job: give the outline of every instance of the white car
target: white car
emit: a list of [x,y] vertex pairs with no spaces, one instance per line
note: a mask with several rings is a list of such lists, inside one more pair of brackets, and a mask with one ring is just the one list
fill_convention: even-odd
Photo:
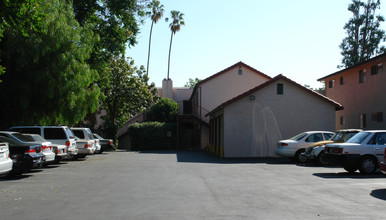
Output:
[[73,133],[76,139],[76,146],[78,150],[78,157],[82,157],[87,155],[90,154],[94,154],[96,149],[95,142],[93,135],[90,129],[89,128],[85,128],[71,127],[70,129]]
[[326,158],[331,161],[335,161],[339,162],[346,171],[353,173],[357,170],[364,174],[369,174],[374,173],[379,166],[379,163],[384,160],[384,154],[386,147],[386,130],[366,130],[358,133],[346,142],[342,143],[327,144],[325,147]]
[[76,147],[76,140],[73,133],[72,132],[67,126],[14,126],[16,127],[12,127],[8,130],[13,131],[17,131],[22,133],[35,134],[39,134],[45,139],[49,141],[54,145],[65,145],[67,148],[67,153],[69,157],[73,157],[76,156],[78,151]]
[[53,146],[51,142],[48,141],[39,135],[37,134],[23,134],[26,136],[30,137],[38,143],[41,143],[42,148],[42,152],[45,158],[42,164],[41,165],[42,167],[46,167],[49,164],[51,164],[55,162],[55,154],[53,150]]
[[96,147],[95,152],[95,154],[101,154],[103,152],[100,142],[100,140],[96,138],[94,139],[95,143],[95,149]]
[[[55,162],[57,162],[57,163],[62,160],[69,158],[68,149],[67,151],[67,146],[63,145],[57,145],[53,144],[53,150],[55,154]],[[77,153],[77,150],[76,151]]]
[[307,160],[306,158],[301,156],[301,152],[302,154],[304,152],[306,147],[310,145],[311,143],[328,140],[334,135],[334,132],[328,131],[308,131],[299,134],[289,139],[279,141],[275,150],[275,153],[280,156],[283,156],[293,158],[295,161],[300,162],[304,162]]
[[0,143],[0,176],[4,176],[8,174],[12,169],[13,165],[13,162],[11,158],[10,160],[10,154],[9,147],[7,143]]

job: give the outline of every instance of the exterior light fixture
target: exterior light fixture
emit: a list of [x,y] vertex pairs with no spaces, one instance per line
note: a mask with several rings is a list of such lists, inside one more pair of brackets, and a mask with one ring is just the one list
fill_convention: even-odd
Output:
[[255,100],[255,96],[254,95],[250,95],[249,98],[251,100]]

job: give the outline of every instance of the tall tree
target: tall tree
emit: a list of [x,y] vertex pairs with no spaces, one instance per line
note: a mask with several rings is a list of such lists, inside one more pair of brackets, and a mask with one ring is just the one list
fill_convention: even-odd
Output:
[[[180,31],[181,26],[184,25],[185,25],[184,18],[184,14],[178,11],[172,10],[171,13],[171,18],[172,20],[169,26],[171,30],[171,37],[169,51],[168,64],[168,68],[167,79],[169,79],[170,63],[170,59],[171,51],[173,36],[176,32]],[[168,18],[165,20],[168,21]]]
[[194,88],[196,84],[203,80],[201,80],[196,77],[195,79],[189,78],[188,82],[186,82],[186,85],[185,83],[184,87],[189,88]]
[[46,15],[38,24],[34,23],[35,28],[28,28],[17,26],[5,26],[4,35],[0,44],[0,55],[1,63],[6,69],[6,73],[1,76],[0,95],[1,104],[0,113],[0,125],[4,128],[14,124],[73,124],[83,119],[87,112],[95,111],[98,106],[99,88],[94,83],[98,77],[97,72],[92,70],[86,62],[96,41],[96,37],[88,27],[80,27],[74,17],[71,5],[67,0],[45,0],[36,5]]
[[126,60],[123,56],[115,56],[111,61],[109,68],[110,74],[108,74],[108,80],[105,86],[102,86],[102,91],[106,96],[106,97],[102,104],[102,109],[106,110],[106,115],[102,117],[105,121],[105,127],[108,131],[108,137],[112,137],[117,141],[117,129],[122,126],[134,115],[150,105],[156,100],[156,95],[157,91],[154,84],[148,85],[148,78],[142,65],[139,69],[134,65],[134,61],[130,59]]
[[380,28],[380,23],[384,21],[384,17],[380,15],[376,15],[376,10],[380,8],[380,1],[370,0],[365,3],[358,0],[352,0],[352,3],[348,6],[348,10],[353,13],[353,17],[345,24],[344,29],[346,30],[347,36],[340,45],[342,57],[342,65],[338,65],[338,67],[350,67],[369,59],[375,55],[386,52],[386,48],[380,45],[381,43],[386,41],[385,31]]
[[[39,7],[39,3],[38,0],[26,0],[22,1],[8,0],[2,0],[0,3],[0,41],[3,36],[3,32],[5,28],[16,28],[22,32],[24,37],[28,36],[28,30],[32,29],[36,31],[40,27],[45,16],[41,9],[44,7]],[[6,69],[5,67],[1,65],[1,59],[0,62],[0,75],[5,73]]]
[[147,68],[146,70],[148,75],[149,71],[149,64],[150,56],[151,42],[153,26],[155,24],[159,21],[160,18],[162,18],[164,11],[163,7],[164,7],[158,0],[154,0],[147,6],[152,10],[146,13],[151,19],[152,20],[150,32],[149,41],[148,57],[147,64]]

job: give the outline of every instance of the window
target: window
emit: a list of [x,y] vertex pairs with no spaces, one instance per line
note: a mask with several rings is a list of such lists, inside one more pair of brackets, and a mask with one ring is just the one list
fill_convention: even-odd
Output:
[[329,82],[329,88],[333,88],[334,86],[334,81],[336,80],[332,80],[330,81]]
[[283,88],[284,90],[283,85],[282,83],[278,83],[277,86],[277,94],[279,95],[283,95]]
[[366,82],[366,78],[365,77],[366,70],[364,69],[365,70],[360,70],[359,73],[359,83],[361,84]]
[[371,113],[371,121],[374,122],[383,122],[383,112],[375,112]]
[[376,145],[385,145],[386,143],[386,133],[382,132],[383,133],[376,133],[370,141],[369,144]]
[[323,133],[324,139],[326,140],[330,140],[332,138],[333,134],[329,133]]
[[381,63],[376,65],[375,65],[371,67],[371,75],[375,75],[379,73],[379,72],[383,70],[383,63]]
[[323,141],[323,139],[322,134],[318,133],[317,134],[313,134],[308,137],[305,141],[306,142],[314,142]]
[[21,127],[23,128],[13,128],[9,130],[14,131],[16,131],[21,133],[34,134],[39,134],[39,135],[41,134],[40,129],[41,128],[25,128]]
[[340,85],[343,85],[344,83],[344,78],[342,77],[340,77]]
[[85,136],[82,130],[72,130],[75,136],[81,139],[85,139]]
[[360,128],[366,128],[366,114],[360,114]]
[[44,138],[47,139],[66,139],[66,134],[63,128],[44,128]]
[[341,116],[340,119],[340,125],[344,125],[345,121],[343,116]]

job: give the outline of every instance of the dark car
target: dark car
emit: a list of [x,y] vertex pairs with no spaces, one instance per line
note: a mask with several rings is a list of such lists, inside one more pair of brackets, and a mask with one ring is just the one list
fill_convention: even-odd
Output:
[[0,142],[7,142],[9,146],[10,156],[13,161],[13,165],[12,174],[19,174],[27,172],[34,167],[39,167],[44,160],[44,154],[41,152],[42,150],[41,144],[37,143],[31,138],[18,132],[0,131]]
[[99,139],[99,142],[101,146],[101,149],[102,151],[115,150],[115,148],[114,143],[112,139],[106,139],[95,133],[93,133],[93,135],[95,139]]

